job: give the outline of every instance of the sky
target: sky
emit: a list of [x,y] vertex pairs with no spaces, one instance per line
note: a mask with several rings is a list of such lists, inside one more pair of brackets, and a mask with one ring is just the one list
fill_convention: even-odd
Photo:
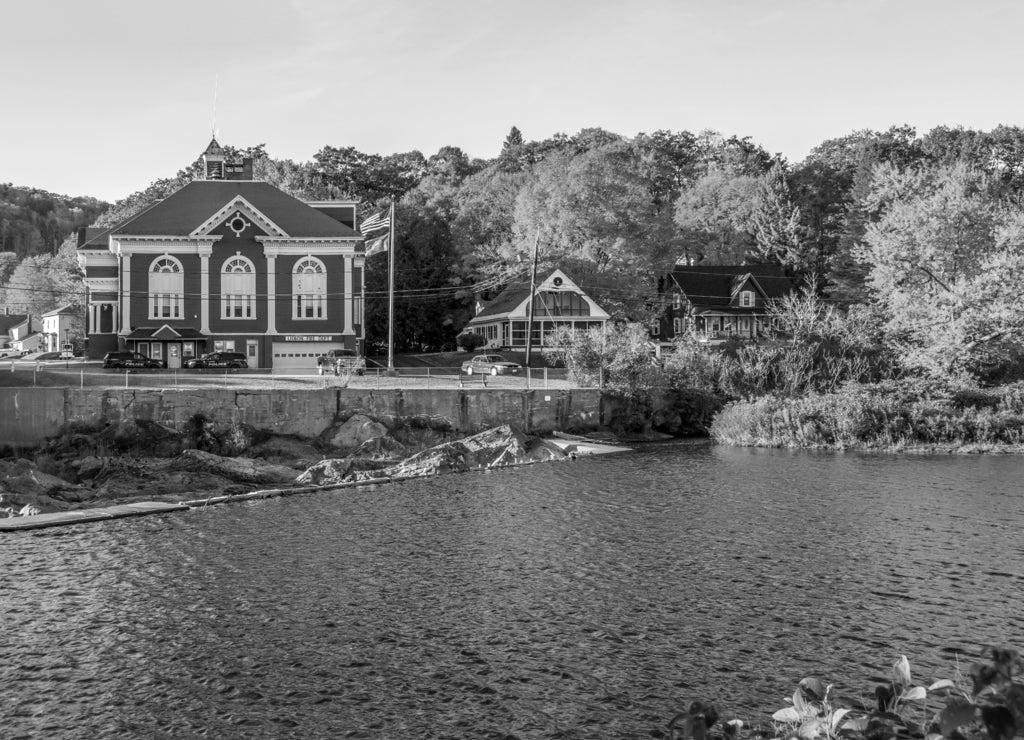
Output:
[[531,141],[596,126],[626,136],[659,130],[715,131],[747,137],[796,164],[820,142],[866,128],[881,130],[906,122],[922,133],[940,125],[989,130],[998,125],[1024,125],[1024,45],[1019,41],[1024,5],[1016,0],[636,0],[629,3],[598,0],[181,0],[4,0],[0,63],[0,182],[115,202],[194,162],[216,130],[219,143],[240,147],[263,143],[272,158],[308,161],[326,145],[385,155],[417,149],[428,157],[446,144],[460,147],[472,157],[494,158],[513,124]]

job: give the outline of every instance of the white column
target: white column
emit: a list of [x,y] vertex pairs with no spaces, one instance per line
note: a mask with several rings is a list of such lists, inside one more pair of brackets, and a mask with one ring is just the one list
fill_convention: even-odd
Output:
[[208,253],[200,253],[200,276],[201,280],[200,287],[200,298],[201,302],[200,307],[200,330],[203,334],[210,335],[209,312],[210,305],[209,286],[209,260],[210,254]]
[[343,257],[344,269],[344,298],[343,302],[344,318],[344,334],[349,335],[354,334],[353,315],[354,306],[353,293],[353,258],[349,256]]
[[117,334],[119,329],[120,323],[120,315],[119,308],[117,304],[112,304],[111,306],[112,316],[111,333]]
[[121,277],[121,318],[123,323],[115,323],[115,330],[125,334],[130,333],[130,310],[131,288],[131,274],[130,269],[131,253],[123,253],[121,259],[120,271]]
[[267,255],[267,301],[266,305],[267,315],[267,325],[266,334],[269,336],[277,333],[276,326],[276,257]]
[[367,260],[363,257],[356,257],[352,262],[352,267],[359,267],[359,304],[362,308],[359,317],[359,339],[365,340],[367,337]]

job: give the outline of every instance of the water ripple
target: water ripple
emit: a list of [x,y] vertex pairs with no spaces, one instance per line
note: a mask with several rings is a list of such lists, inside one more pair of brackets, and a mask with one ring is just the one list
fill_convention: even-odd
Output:
[[6,536],[0,550],[3,577],[0,721],[12,737],[295,738],[521,738],[658,737],[674,712],[696,697],[714,699],[727,712],[760,722],[800,678],[811,673],[860,693],[902,652],[925,680],[952,675],[951,654],[975,656],[984,644],[1021,643],[1020,588],[1024,579],[1019,458],[906,458],[667,445],[624,456],[438,478]]

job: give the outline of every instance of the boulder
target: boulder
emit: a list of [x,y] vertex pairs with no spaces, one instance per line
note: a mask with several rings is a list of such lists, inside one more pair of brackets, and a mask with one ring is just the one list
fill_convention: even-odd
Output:
[[302,470],[311,466],[322,457],[321,452],[307,442],[292,437],[273,435],[253,446],[248,453],[253,456],[261,458],[270,462]]
[[389,430],[385,425],[362,414],[355,414],[340,425],[333,425],[326,430],[321,437],[323,444],[330,449],[343,450],[347,451],[358,448],[366,441],[389,436]]
[[39,471],[29,460],[20,459],[16,461],[0,461],[0,516],[24,516],[26,511],[41,513],[61,510],[67,507],[61,501],[64,495],[74,495],[81,488],[65,480]]
[[184,436],[171,428],[149,420],[129,418],[107,427],[99,435],[100,440],[111,449],[124,453],[144,454],[156,456],[171,456],[179,453],[185,444]]
[[295,478],[295,472],[292,468],[268,463],[264,460],[251,458],[223,457],[194,449],[184,451],[181,455],[164,464],[167,471],[182,471],[211,473],[237,483],[266,484],[291,484]]
[[333,458],[320,461],[299,475],[295,480],[299,485],[328,485],[340,483],[346,480],[352,465],[351,459],[346,458]]
[[389,436],[383,436],[366,440],[350,453],[349,457],[364,460],[395,462],[405,458],[408,454],[408,448],[400,442]]
[[509,466],[531,462],[565,459],[566,455],[561,449],[541,439],[522,434],[506,424],[463,439],[438,445],[411,456],[397,464],[374,471],[356,472],[353,477],[358,480],[384,476],[391,477],[416,477],[486,468]]

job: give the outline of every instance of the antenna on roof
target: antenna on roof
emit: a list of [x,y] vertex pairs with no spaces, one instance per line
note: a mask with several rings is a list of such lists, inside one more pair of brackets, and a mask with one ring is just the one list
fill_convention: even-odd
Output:
[[215,86],[213,104],[212,138],[215,139],[218,133],[217,128],[216,113],[219,77],[219,73],[215,73]]

